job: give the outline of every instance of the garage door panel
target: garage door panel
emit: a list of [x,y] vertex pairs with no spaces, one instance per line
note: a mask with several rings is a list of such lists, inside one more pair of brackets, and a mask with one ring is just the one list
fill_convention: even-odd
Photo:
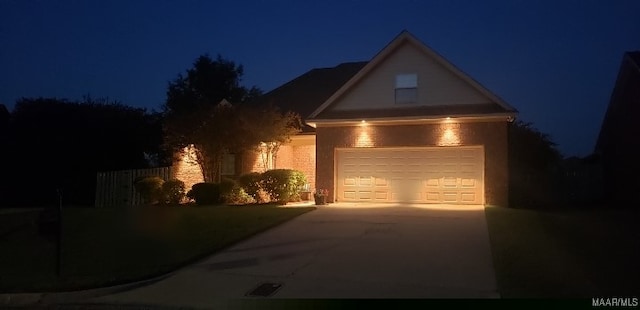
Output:
[[427,173],[439,173],[442,169],[441,170],[441,165],[438,163],[430,162],[424,165],[423,166],[423,170]]
[[344,163],[342,169],[346,172],[357,171],[357,164],[355,163],[350,163],[346,162],[348,163]]
[[459,193],[457,192],[443,192],[442,194],[442,198],[443,202],[448,203],[454,203],[458,202],[459,199],[458,198]]
[[461,159],[466,159],[464,158],[473,159],[478,158],[477,155],[477,149],[460,149],[459,152]]
[[342,183],[346,186],[356,186],[357,184],[357,178],[353,177],[345,177],[342,179],[343,181]]
[[389,192],[385,191],[376,191],[375,194],[375,200],[378,201],[385,202],[389,201],[390,197],[389,196]]
[[405,166],[401,163],[394,163],[390,165],[391,173],[404,173],[405,171]]
[[483,203],[484,199],[483,172],[484,166],[483,151],[481,147],[426,147],[422,148],[375,148],[338,150],[336,158],[337,176],[337,187],[336,191],[338,201],[375,201],[384,202],[407,201],[429,203],[466,203],[470,204]]
[[474,174],[476,173],[478,169],[478,165],[471,163],[464,164],[464,163],[459,165],[459,171],[463,173],[470,173]]
[[456,150],[450,149],[443,149],[441,153],[441,158],[446,159],[444,160],[458,159],[459,155],[459,154]]
[[347,200],[355,200],[357,199],[357,195],[355,191],[343,191],[343,197]]
[[375,178],[375,186],[378,187],[388,187],[389,185],[389,181],[385,178]]
[[440,194],[439,192],[426,192],[425,200],[428,202],[437,203],[441,201]]
[[373,196],[373,192],[371,191],[360,191],[359,190],[358,195],[359,200],[372,200]]
[[419,163],[407,163],[406,167],[409,172],[417,172],[417,173],[421,172],[421,164]]
[[461,181],[460,186],[463,188],[475,188],[477,185],[477,183],[475,179],[469,178],[461,178]]
[[361,187],[372,187],[373,183],[372,178],[370,177],[360,177],[358,180],[358,185]]
[[389,164],[387,163],[376,163],[374,168],[374,172],[376,173],[385,174],[389,172],[390,170]]
[[440,179],[436,178],[429,178],[431,179],[427,179],[425,183],[426,187],[437,188],[441,187],[440,186]]
[[444,177],[442,180],[442,187],[445,188],[449,189],[452,188],[457,188],[458,186],[458,178],[454,177]]
[[391,195],[391,201],[398,202],[422,202],[424,201],[423,196],[421,192],[392,192]]
[[477,194],[476,196],[475,192],[461,192],[460,197],[460,198],[462,202],[471,203],[475,202],[477,199]]

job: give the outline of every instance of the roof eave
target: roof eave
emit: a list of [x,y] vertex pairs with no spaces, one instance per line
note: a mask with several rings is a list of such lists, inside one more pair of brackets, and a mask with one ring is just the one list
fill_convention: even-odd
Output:
[[479,114],[471,114],[444,116],[445,115],[431,116],[418,116],[396,117],[368,118],[355,118],[333,119],[309,119],[304,122],[315,129],[319,126],[345,126],[356,125],[364,123],[385,125],[408,124],[425,124],[432,123],[455,122],[481,122],[500,121],[513,122],[517,116],[517,112],[505,112],[503,113]]

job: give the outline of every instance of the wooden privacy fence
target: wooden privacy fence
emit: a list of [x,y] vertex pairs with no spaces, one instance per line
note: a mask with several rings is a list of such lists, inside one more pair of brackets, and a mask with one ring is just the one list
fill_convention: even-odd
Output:
[[160,168],[138,169],[102,172],[97,172],[96,192],[95,207],[131,206],[144,204],[141,196],[135,191],[134,184],[135,179],[141,176],[158,176],[166,181],[172,178],[172,171],[171,167],[158,167]]

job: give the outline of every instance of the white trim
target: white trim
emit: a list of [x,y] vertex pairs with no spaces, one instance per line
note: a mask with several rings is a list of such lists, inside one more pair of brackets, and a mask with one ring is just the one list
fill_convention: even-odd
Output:
[[411,44],[415,45],[421,51],[434,59],[454,74],[469,84],[478,91],[499,105],[506,109],[517,113],[517,110],[508,104],[455,66],[425,44],[421,42],[411,34],[405,30],[395,38],[376,55],[365,66],[312,113],[308,118],[313,119],[336,101],[356,84],[372,71],[376,67],[381,63],[400,46],[406,41]]
[[364,121],[369,124],[384,125],[411,124],[419,124],[440,123],[453,122],[457,123],[476,122],[491,122],[500,121],[511,122],[514,120],[516,113],[500,113],[498,114],[470,115],[462,115],[449,117],[449,118],[440,116],[434,117],[427,117],[421,116],[417,117],[413,116],[405,117],[393,117],[369,119],[319,119],[305,122],[310,126],[314,128],[321,127],[350,126],[360,126]]

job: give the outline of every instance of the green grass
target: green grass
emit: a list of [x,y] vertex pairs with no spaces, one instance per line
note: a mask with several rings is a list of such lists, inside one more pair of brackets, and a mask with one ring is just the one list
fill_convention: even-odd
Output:
[[119,284],[148,278],[163,274],[207,256],[234,243],[314,209],[315,208],[286,208],[262,206],[169,207],[116,209],[74,208],[65,209],[63,220],[63,254],[62,277],[56,276],[56,243],[39,237],[35,223],[37,212],[10,214],[0,214],[0,292],[63,291]]
[[605,297],[636,296],[640,290],[640,229],[638,225],[640,211],[631,209],[602,209],[542,211],[493,207],[487,207],[486,212],[498,284],[502,298],[519,297],[544,297],[548,298],[585,297]]

